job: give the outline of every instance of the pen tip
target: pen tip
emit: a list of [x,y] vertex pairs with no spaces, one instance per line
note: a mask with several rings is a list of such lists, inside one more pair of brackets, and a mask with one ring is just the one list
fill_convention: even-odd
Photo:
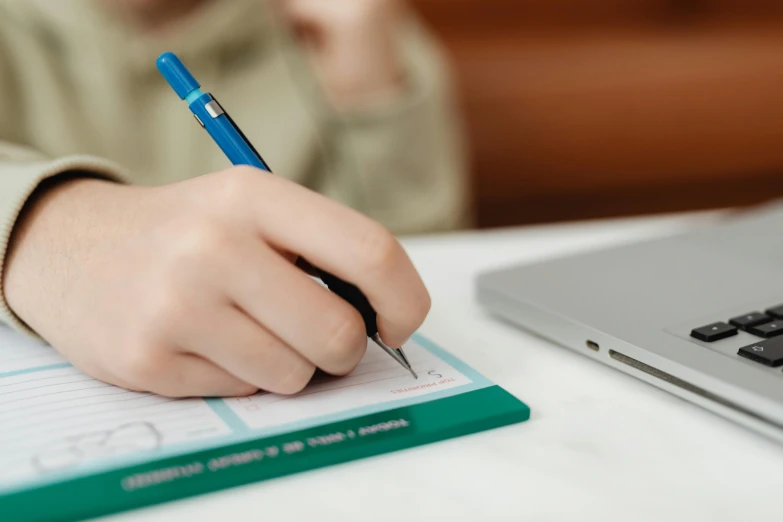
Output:
[[402,366],[410,372],[415,379],[418,379],[418,375],[416,374],[402,349],[394,349],[387,346],[381,339],[379,334],[376,334],[371,337],[380,347],[390,355]]
[[410,367],[410,363],[402,348],[396,348],[395,350],[396,352],[405,363]]

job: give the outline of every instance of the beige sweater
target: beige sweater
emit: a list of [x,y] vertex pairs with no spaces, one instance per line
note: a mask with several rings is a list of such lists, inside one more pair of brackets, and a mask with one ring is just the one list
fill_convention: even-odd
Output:
[[[461,225],[465,216],[464,164],[460,154],[459,127],[452,111],[446,73],[437,48],[413,18],[399,37],[410,84],[407,93],[393,102],[371,104],[348,115],[330,109],[296,41],[270,13],[262,0],[213,0],[160,41],[136,33],[106,12],[96,0],[0,0],[0,272],[15,221],[27,198],[43,179],[67,172],[88,172],[121,182],[150,185],[170,183],[228,167],[228,161],[157,72],[154,60],[164,50],[177,53],[200,81],[204,90],[215,94],[275,172],[366,213],[400,235],[448,229]],[[22,328],[2,296],[0,286],[0,321]]]

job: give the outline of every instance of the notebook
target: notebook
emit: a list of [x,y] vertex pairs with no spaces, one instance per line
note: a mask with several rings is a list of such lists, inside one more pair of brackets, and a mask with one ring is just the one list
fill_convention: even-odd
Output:
[[529,407],[444,350],[421,336],[415,336],[404,348],[419,377],[418,381],[386,354],[371,344],[359,366],[349,376],[338,378],[318,374],[304,391],[291,397],[261,392],[250,397],[222,399],[173,399],[113,387],[79,372],[49,347],[0,326],[0,510],[3,520],[24,521],[66,520],[100,516],[439,441],[528,420]]

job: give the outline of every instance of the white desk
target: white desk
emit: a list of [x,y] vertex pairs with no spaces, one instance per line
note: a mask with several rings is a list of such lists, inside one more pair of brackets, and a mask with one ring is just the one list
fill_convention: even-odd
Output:
[[139,511],[112,518],[111,522],[244,521],[461,521],[636,521],[703,520],[708,522],[783,520],[783,448],[653,387],[488,318],[474,303],[473,277],[478,271],[517,261],[530,260],[647,235],[664,234],[705,223],[711,216],[699,216],[617,221],[410,239],[405,244],[433,294],[433,311],[421,331],[529,404],[534,414],[529,422],[498,430]]

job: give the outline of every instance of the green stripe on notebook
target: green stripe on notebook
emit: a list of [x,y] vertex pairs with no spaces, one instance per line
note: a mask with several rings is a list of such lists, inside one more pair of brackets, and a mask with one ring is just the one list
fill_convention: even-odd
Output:
[[527,420],[530,414],[528,407],[497,385],[464,394],[300,431],[149,462],[15,493],[0,499],[0,509],[12,520],[22,522],[48,520],[55,521],[94,517],[151,505],[363,458],[470,434]]

